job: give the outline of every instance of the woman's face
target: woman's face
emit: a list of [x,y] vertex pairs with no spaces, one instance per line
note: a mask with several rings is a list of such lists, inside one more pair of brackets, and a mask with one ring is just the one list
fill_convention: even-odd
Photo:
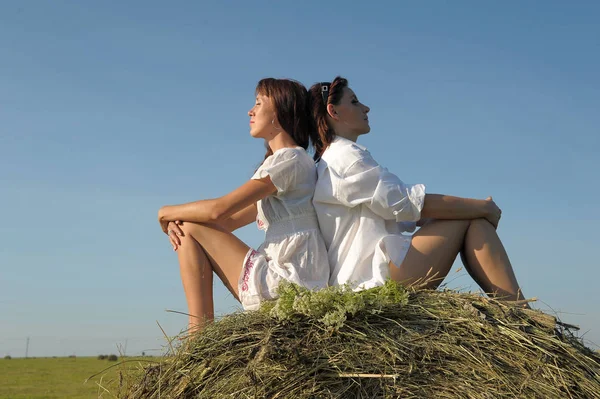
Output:
[[335,124],[334,129],[337,132],[345,132],[353,136],[369,133],[370,129],[367,113],[371,110],[369,107],[359,102],[357,97],[351,88],[345,87],[343,90],[343,94],[339,104],[328,107],[330,115],[333,119]]
[[261,94],[257,94],[255,105],[248,111],[248,115],[250,118],[250,133],[252,137],[259,138],[268,138],[272,136],[278,124],[273,103],[270,98]]

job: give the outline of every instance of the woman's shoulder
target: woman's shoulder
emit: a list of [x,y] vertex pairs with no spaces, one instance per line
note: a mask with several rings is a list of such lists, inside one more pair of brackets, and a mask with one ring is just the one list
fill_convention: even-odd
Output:
[[366,162],[370,163],[375,162],[367,149],[363,146],[347,139],[337,139],[326,149],[321,158],[330,168],[339,169],[346,169],[354,164],[358,162]]
[[269,158],[278,159],[307,158],[305,157],[311,158],[308,154],[305,149],[299,146],[294,147],[287,147],[281,148],[275,151]]
[[301,158],[302,154],[299,150],[304,151],[301,147],[285,147],[277,150],[270,155],[263,161],[262,165],[265,166],[271,165],[291,160],[300,156]]
[[316,179],[316,168],[315,163],[302,147],[289,147],[276,150],[273,154],[266,158],[261,165],[256,171],[251,179],[260,179],[269,176],[272,182],[277,188],[279,194],[283,193],[298,183],[298,179],[311,177]]
[[277,150],[271,155],[264,160],[259,169],[272,168],[282,168],[287,170],[294,169],[305,169],[316,168],[315,164],[311,156],[306,151],[303,147],[298,146],[296,147],[285,147]]

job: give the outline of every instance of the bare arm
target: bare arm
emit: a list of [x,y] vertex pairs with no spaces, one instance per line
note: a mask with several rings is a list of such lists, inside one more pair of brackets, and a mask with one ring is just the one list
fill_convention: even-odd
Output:
[[497,221],[500,217],[500,210],[491,198],[483,200],[455,197],[437,194],[426,194],[423,207],[421,214],[421,219],[463,219],[467,220],[481,218],[486,218],[497,227]]
[[255,221],[257,216],[257,207],[256,202],[239,211],[232,215],[228,218],[219,224],[228,231],[232,232]]
[[[254,204],[259,200],[278,191],[271,181],[270,177],[266,177],[262,179],[250,180],[235,190],[224,196],[214,199],[202,200],[180,205],[163,206],[157,215],[163,231],[167,231],[168,222],[179,220],[189,222],[221,224],[225,220]],[[235,218],[241,223],[249,218],[249,213],[243,213]]]

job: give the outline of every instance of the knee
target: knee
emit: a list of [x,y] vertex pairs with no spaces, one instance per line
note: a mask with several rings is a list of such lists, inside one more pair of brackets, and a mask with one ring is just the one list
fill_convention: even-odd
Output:
[[182,242],[185,240],[185,241],[193,239],[198,227],[198,224],[190,222],[184,222],[183,224],[179,225],[179,229],[180,228],[183,235],[181,238]]
[[180,225],[179,226],[182,232],[183,232],[186,236],[188,232],[189,233],[193,224],[194,223],[189,222],[185,222]]
[[472,220],[462,219],[456,219],[452,220],[444,220],[440,222],[447,224],[448,226],[452,226],[453,229],[456,229],[456,231],[465,231],[469,228],[471,221]]
[[180,227],[185,237],[193,237],[197,241],[199,241],[203,235],[213,230],[223,230],[223,228],[217,224],[205,223],[184,222]]
[[469,227],[471,228],[480,229],[484,228],[493,227],[489,221],[487,219],[483,218],[479,218],[471,220],[470,219]]
[[444,226],[451,226],[455,228],[467,228],[472,220],[464,219],[432,219],[423,224],[423,228],[425,226],[433,225]]
[[486,241],[490,239],[492,235],[496,235],[496,229],[487,219],[483,218],[480,218],[471,220],[468,228],[466,236],[473,237],[477,237]]

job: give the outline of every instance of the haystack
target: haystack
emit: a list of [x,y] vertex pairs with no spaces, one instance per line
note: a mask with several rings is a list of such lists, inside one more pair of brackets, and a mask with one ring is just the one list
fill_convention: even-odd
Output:
[[123,397],[132,398],[404,398],[600,398],[600,355],[585,347],[569,328],[539,311],[526,310],[478,295],[444,291],[408,290],[391,281],[382,287],[355,293],[344,287],[330,288],[315,293],[290,284],[280,287],[281,297],[276,301],[264,304],[260,311],[234,314],[223,318],[184,342],[160,363],[146,368]]

